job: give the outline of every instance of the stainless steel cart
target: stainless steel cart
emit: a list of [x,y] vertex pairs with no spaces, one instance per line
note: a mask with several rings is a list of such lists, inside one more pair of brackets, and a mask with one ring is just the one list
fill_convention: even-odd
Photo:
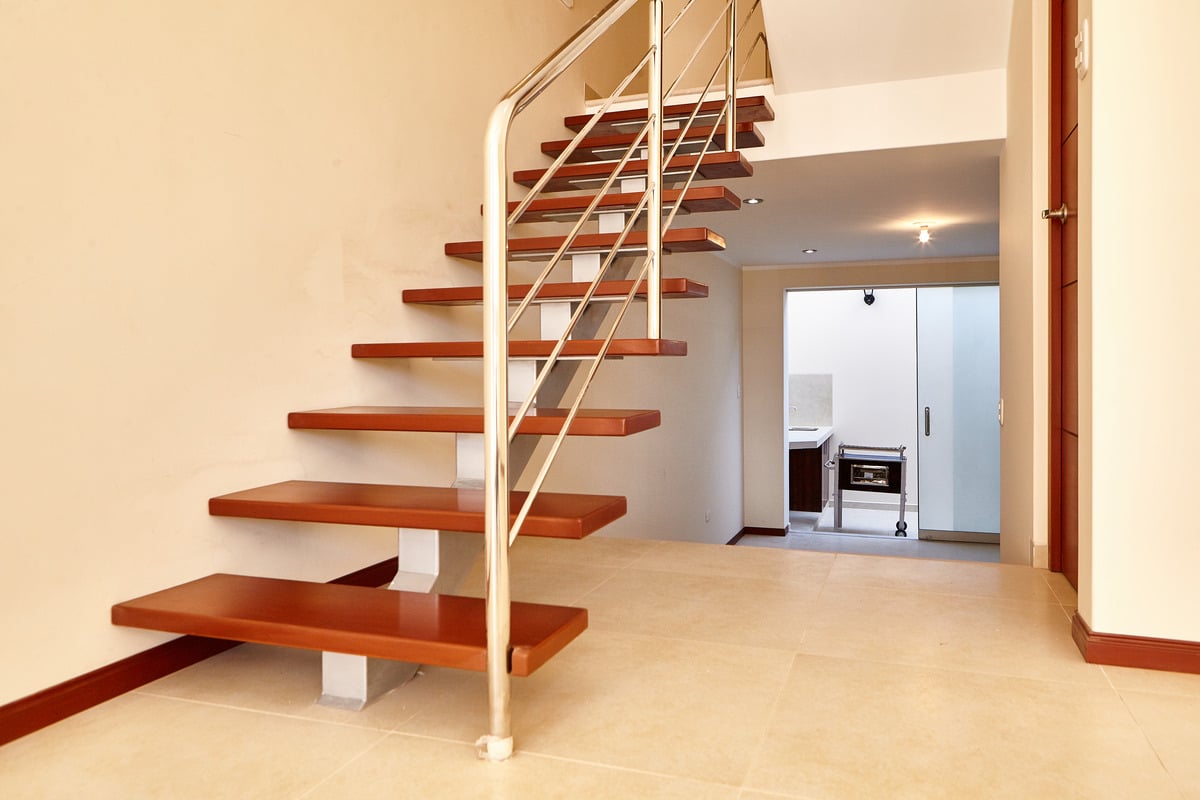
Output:
[[[895,536],[907,537],[907,524],[904,519],[906,500],[906,465],[905,446],[891,447],[864,446],[841,444],[838,449],[835,465],[837,471],[834,526],[840,530],[842,525],[843,491],[862,491],[895,494],[900,496],[899,520],[896,525]],[[896,455],[868,455],[871,453],[893,453]]]

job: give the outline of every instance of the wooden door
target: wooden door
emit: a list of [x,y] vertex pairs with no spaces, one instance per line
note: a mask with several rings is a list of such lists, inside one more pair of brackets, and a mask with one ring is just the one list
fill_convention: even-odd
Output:
[[1058,209],[1065,205],[1069,212],[1064,221],[1050,220],[1050,339],[1051,390],[1050,451],[1050,569],[1063,572],[1073,586],[1078,586],[1078,463],[1079,441],[1078,408],[1078,214],[1078,79],[1075,64],[1075,36],[1079,29],[1078,0],[1051,0],[1051,11],[1050,208]]

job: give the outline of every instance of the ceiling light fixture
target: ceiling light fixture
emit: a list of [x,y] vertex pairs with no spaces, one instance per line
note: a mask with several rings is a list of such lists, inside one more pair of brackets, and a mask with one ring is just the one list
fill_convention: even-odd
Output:
[[912,222],[913,226],[919,227],[918,242],[922,244],[926,244],[930,242],[931,238],[929,227],[934,224],[933,222],[925,221]]
[[813,248],[806,248],[801,251],[805,254],[814,254],[818,252],[818,250]]
[[753,197],[744,199],[744,203],[748,205],[755,205],[760,204],[764,202],[763,198],[757,197]]

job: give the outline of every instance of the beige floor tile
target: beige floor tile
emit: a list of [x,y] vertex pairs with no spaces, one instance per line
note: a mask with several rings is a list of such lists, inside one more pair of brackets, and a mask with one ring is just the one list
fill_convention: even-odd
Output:
[[1186,798],[1193,800],[1200,798],[1200,695],[1187,697],[1175,695],[1122,691],[1121,695],[1157,753]]
[[1077,608],[1077,593],[1063,574],[1044,570],[1037,570],[1043,578],[1061,604],[1072,609]]
[[974,596],[998,597],[1007,599],[1051,603],[1060,602],[1039,570],[1021,566],[971,562],[892,558],[844,554],[838,554],[827,581],[832,585],[838,585],[896,589],[918,588],[922,591]]
[[341,710],[316,704],[322,689],[320,652],[250,644],[244,644],[239,647],[146,685],[137,693],[190,700],[361,727],[390,730],[415,712],[408,708],[401,687],[389,691],[360,711]]
[[1157,670],[1118,667],[1105,665],[1103,670],[1117,689],[1122,692],[1129,690],[1155,693],[1183,695],[1200,699],[1200,674],[1179,673]]
[[1070,636],[1070,623],[1057,604],[837,585],[831,583],[825,588],[811,618],[800,651],[809,654],[917,665],[1107,686],[1107,681],[1099,667],[1085,663]]
[[[513,726],[517,750],[729,785],[740,785],[767,724],[776,694],[788,673],[792,656],[781,652],[589,631],[533,676],[513,681]],[[426,709],[400,727],[398,731],[470,743],[486,731],[486,687],[482,674],[432,669],[407,689],[420,697]]]
[[583,598],[579,604],[589,610],[589,624],[593,629],[723,643],[795,650],[803,640],[806,626],[821,591],[821,586],[737,577],[723,577],[651,571],[630,568],[623,571]]
[[150,800],[295,798],[383,739],[387,733],[142,695],[127,695],[0,748],[0,796],[10,800],[85,798],[92,800]]
[[679,542],[660,542],[656,547],[643,554],[632,566],[638,569],[663,571],[710,576],[743,577],[801,583],[809,585],[824,583],[835,560],[834,554],[805,551],[785,551],[748,547],[729,547]]
[[[557,605],[575,605],[589,592],[600,586],[619,572],[619,568],[611,566],[598,566],[583,560],[572,562],[541,559],[537,553],[531,558],[515,551],[510,563],[510,583],[512,600]],[[455,593],[466,596],[483,597],[485,591],[484,568],[481,560],[475,566]]]
[[532,537],[519,537],[512,550],[512,558],[555,563],[585,563],[592,566],[618,568],[630,565],[647,552],[656,548],[661,543],[653,540],[613,538],[600,535],[593,535],[580,540],[566,540]]
[[924,668],[897,669],[887,665],[800,656],[778,704],[776,717],[745,787],[815,798],[997,798],[1178,798],[1178,792],[1120,699],[1113,690]]
[[546,800],[588,798],[636,798],[640,800],[737,800],[737,788],[627,771],[520,752],[504,763],[489,763],[476,759],[473,746],[394,734],[319,787],[306,800],[336,800],[351,797],[357,800],[420,798],[452,798],[462,800],[501,798],[534,798]]

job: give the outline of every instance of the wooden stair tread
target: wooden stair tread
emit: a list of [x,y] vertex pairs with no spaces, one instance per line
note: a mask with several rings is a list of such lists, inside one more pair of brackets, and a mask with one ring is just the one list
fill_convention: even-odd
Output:
[[[484,532],[484,494],[481,489],[322,482],[296,480],[240,491],[209,500],[210,515],[323,523],[447,530],[480,533]],[[540,492],[522,528],[522,535],[556,538],[580,539],[626,514],[626,498],[618,496]],[[523,492],[512,492],[510,501],[513,519],[527,495]]]
[[[479,671],[486,671],[486,638],[484,601],[477,598],[395,591],[386,589],[223,574],[216,574],[112,606],[113,624],[160,631],[358,655]],[[511,603],[512,675],[528,676],[587,628],[587,609],[516,602]]]
[[[724,186],[693,186],[685,192],[678,189],[668,189],[663,192],[664,208],[669,209],[682,202],[681,214],[740,210],[742,200]],[[533,201],[517,222],[573,221],[592,204],[593,194],[542,197]],[[604,196],[595,210],[594,214],[627,212],[636,208],[642,197],[642,192],[630,193],[611,193]],[[520,201],[509,202],[508,213],[514,213]]]
[[[668,182],[684,180],[698,160],[702,161],[697,174],[697,180],[718,180],[753,176],[753,167],[741,153],[712,152],[703,154],[687,155],[678,155],[671,159],[664,169],[664,180]],[[607,179],[614,166],[613,162],[593,162],[580,164],[566,164],[560,167],[544,187],[544,191],[553,192],[597,187]],[[547,169],[533,169],[516,171],[513,178],[516,183],[529,187],[535,186]],[[643,159],[628,161],[621,173],[621,178],[632,178],[646,175],[649,163]]]
[[[631,125],[643,124],[649,117],[646,107],[607,112],[591,131],[598,134],[619,131]],[[736,103],[736,119],[737,123],[770,121],[776,119],[773,110],[764,96],[738,96]],[[694,103],[672,104],[664,107],[664,120],[687,119],[695,107]],[[725,104],[723,100],[703,102],[697,119],[711,118],[721,111]],[[583,128],[594,114],[571,115],[564,119],[564,124],[567,128],[577,132]]]
[[[290,413],[288,419],[289,428],[297,429],[404,431],[466,433],[483,433],[483,409],[467,407],[427,407],[351,406]],[[570,427],[569,434],[595,436],[627,436],[661,425],[661,414],[658,410],[580,409]],[[553,435],[561,432],[567,413],[567,409],[547,408],[533,408],[519,426],[519,434]]]
[[[663,249],[665,254],[689,252],[712,252],[725,250],[725,238],[706,227],[667,230],[663,235]],[[508,239],[508,251],[510,260],[547,260],[555,253],[565,240],[566,236],[543,236]],[[578,234],[566,252],[570,255],[589,253],[608,253],[619,239],[619,233],[587,234]],[[470,260],[481,261],[483,257],[483,241],[467,241],[448,243],[443,247],[446,255]],[[626,254],[645,252],[648,234],[644,231],[631,231],[625,238],[619,252]]]
[[[475,359],[483,357],[483,341],[444,341],[440,342],[372,343],[352,345],[352,356],[356,358],[426,358]],[[607,354],[611,358],[630,356],[684,356],[687,352],[687,342],[662,339],[613,339]],[[509,358],[547,358],[557,342],[551,340],[511,340],[509,344]],[[584,357],[598,355],[603,340],[569,340],[562,353],[563,357]]]
[[[641,137],[639,132],[593,134],[583,139],[568,159],[568,163],[602,160],[617,160],[623,157],[628,148]],[[735,142],[738,149],[763,147],[765,139],[754,123],[742,121],[735,126]],[[697,152],[713,131],[712,126],[694,126],[683,137],[684,141],[677,153]],[[571,143],[571,139],[542,142],[541,149],[543,153],[555,158],[563,153]],[[726,127],[722,124],[712,137],[710,149],[724,149]],[[663,130],[664,147],[672,148],[682,134],[682,130]],[[645,147],[644,139],[639,146]]]
[[[463,286],[419,289],[407,289],[402,292],[403,302],[439,305],[469,305],[482,303],[483,288],[479,286]],[[586,282],[544,283],[533,302],[567,301],[581,298],[590,284]],[[664,299],[706,298],[709,294],[708,286],[685,278],[663,278],[662,283],[662,295]],[[633,280],[600,281],[592,298],[601,299],[620,300],[625,298],[633,286]],[[509,286],[509,303],[519,302],[533,289],[531,284],[515,284]],[[643,299],[646,295],[644,283],[635,296]]]

